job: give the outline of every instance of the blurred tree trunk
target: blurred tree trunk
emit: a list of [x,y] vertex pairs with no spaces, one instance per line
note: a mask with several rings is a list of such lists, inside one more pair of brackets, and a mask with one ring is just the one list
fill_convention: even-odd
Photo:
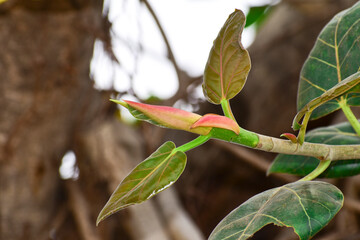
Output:
[[[97,215],[117,185],[137,163],[143,159],[141,139],[136,131],[117,122],[114,116],[115,108],[111,108],[108,100],[110,93],[101,93],[95,90],[89,75],[89,67],[96,38],[109,41],[109,23],[106,17],[102,16],[102,0],[32,1],[10,0],[0,6],[0,103],[2,107],[0,121],[0,239],[81,239],[86,240],[109,239],[163,240],[175,239],[180,240],[203,240],[201,234],[181,207],[174,192],[170,190],[158,198],[162,205],[161,212],[153,200],[136,207],[129,208],[95,227],[95,222]],[[67,151],[75,151],[80,175],[77,180],[61,180],[59,173],[59,168],[62,158]]]
[[[95,95],[89,76],[89,62],[91,58],[95,37],[101,26],[102,1],[9,1],[1,5],[0,25],[0,89],[1,93],[0,144],[0,239],[43,239],[54,238],[58,235],[56,225],[68,217],[63,185],[60,179],[58,170],[62,157],[71,147],[75,134],[83,125],[89,108],[99,110],[99,104],[91,102]],[[63,234],[71,239],[78,238],[75,231],[71,232],[71,226],[69,231]]]

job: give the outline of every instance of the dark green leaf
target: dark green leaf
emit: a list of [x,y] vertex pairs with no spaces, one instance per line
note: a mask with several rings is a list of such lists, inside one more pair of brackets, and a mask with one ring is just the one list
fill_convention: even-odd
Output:
[[203,88],[204,94],[211,103],[220,104],[222,99],[230,99],[237,95],[240,92],[244,85],[251,67],[250,58],[248,53],[241,44],[241,36],[245,23],[245,16],[240,10],[235,10],[229,17],[220,31],[217,37],[214,41],[212,49],[211,49],[207,63],[205,67]]
[[172,185],[181,175],[186,165],[186,157],[185,153],[179,151],[173,152],[175,146],[173,142],[166,142],[145,160],[141,163],[121,182],[108,201],[100,213],[97,220],[97,224],[110,215],[130,205],[131,205],[143,202]]
[[[307,142],[328,144],[335,145],[360,144],[360,137],[355,132],[350,123],[346,122],[332,126],[320,128],[314,130],[307,133],[305,139]],[[268,171],[269,174],[274,173],[287,173],[301,176],[305,176],[315,169],[319,162],[317,158],[305,156],[299,156],[283,154],[279,154],[275,159]],[[327,169],[318,177],[333,178],[346,177],[356,175],[360,173],[360,158],[355,160],[345,160],[333,161]]]
[[270,7],[269,5],[265,5],[263,6],[259,6],[251,7],[247,15],[246,16],[246,21],[245,28],[255,24],[258,26],[261,24],[266,17],[267,14]]
[[[352,7],[337,14],[325,27],[320,34],[309,56],[305,62],[300,75],[300,79],[298,95],[298,111],[301,111],[309,102],[323,94],[348,77],[359,71],[360,43],[359,45],[360,35],[360,1]],[[317,119],[339,109],[341,103],[356,106],[360,106],[360,97],[359,93],[347,93],[328,101],[315,109],[311,115],[311,119]]]
[[306,181],[292,183],[263,192],[251,198],[233,211],[223,219],[213,231],[208,240],[244,240],[249,238],[264,226],[272,223],[279,226],[293,227],[296,233],[302,240],[309,239],[324,227],[337,213],[341,208],[343,204],[343,195],[339,189],[329,183],[313,181]]

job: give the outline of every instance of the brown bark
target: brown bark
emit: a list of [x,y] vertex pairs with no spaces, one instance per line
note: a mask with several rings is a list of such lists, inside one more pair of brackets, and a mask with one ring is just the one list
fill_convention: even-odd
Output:
[[[100,224],[99,228],[94,227],[97,215],[108,199],[111,193],[132,168],[143,159],[142,141],[137,132],[128,127],[117,122],[113,116],[115,108],[110,108],[109,93],[101,93],[93,89],[93,84],[89,76],[89,65],[96,37],[107,40],[109,23],[102,16],[102,1],[77,1],[9,1],[0,7],[0,77],[0,103],[2,107],[0,122],[0,239],[75,239],[94,240],[98,239],[185,240],[203,239],[203,237],[176,199],[176,195],[170,192],[160,198],[165,210],[159,212],[159,205],[153,200],[135,207],[131,207]],[[63,155],[70,150],[75,151],[80,172],[79,180],[60,180],[59,167]],[[189,234],[178,234],[184,232]]]
[[92,56],[92,50],[95,37],[94,30],[101,24],[101,2],[94,1],[78,9],[63,9],[59,12],[55,10],[33,11],[19,2],[15,4],[0,15],[0,34],[1,44],[0,48],[1,104],[2,108],[0,126],[1,135],[0,170],[0,239],[43,239],[48,237],[54,216],[58,211],[58,206],[63,200],[58,169],[62,156],[70,147],[74,133],[80,126],[81,114],[85,109],[88,103],[88,99],[93,91],[88,77],[89,71],[89,62]]

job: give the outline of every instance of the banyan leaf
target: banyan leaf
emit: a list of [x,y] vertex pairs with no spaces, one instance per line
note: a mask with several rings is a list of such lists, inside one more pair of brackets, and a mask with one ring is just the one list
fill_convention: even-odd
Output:
[[[342,81],[355,73],[359,72],[359,68],[360,46],[359,42],[360,38],[360,1],[353,6],[339,13],[324,27],[317,39],[315,44],[303,66],[300,76],[297,104],[298,111],[301,111],[308,103],[317,98]],[[340,96],[330,100],[318,107],[312,112],[311,119],[317,119],[337,110],[340,108],[340,103],[356,106],[360,106],[360,96],[359,92],[347,92]]]
[[[333,145],[345,145],[360,144],[360,137],[357,135],[349,122],[339,124],[320,128],[310,131],[306,134],[305,139],[307,142],[328,144]],[[295,155],[279,154],[275,159],[269,169],[267,174],[276,173],[287,173],[301,176],[305,176],[315,169],[319,162],[317,158],[312,157]],[[333,161],[330,165],[319,177],[328,178],[335,178],[353,176],[360,173],[360,159],[353,160],[343,160]]]
[[318,97],[317,97],[313,99],[304,106],[297,114],[294,119],[293,124],[293,129],[297,131],[300,127],[300,121],[305,114],[309,111],[312,111],[322,105],[325,104],[331,100],[336,98],[346,93],[354,95],[353,93],[359,93],[360,81],[360,72],[356,72],[350,76],[340,82],[330,89],[326,91]]
[[339,189],[329,183],[314,181],[304,181],[289,184],[263,192],[251,198],[234,210],[220,222],[210,235],[209,240],[244,240],[249,238],[263,227],[271,223],[280,226],[292,227],[301,240],[310,239],[328,223],[337,213],[341,208],[343,204],[343,195]]
[[155,152],[133,169],[129,175],[122,181],[113,193],[108,201],[100,213],[97,219],[97,224],[99,223],[107,217],[120,210],[130,205],[141,203],[147,200],[172,185],[181,175],[186,165],[186,157],[185,153],[178,151],[173,152],[175,145],[173,142],[168,141],[158,148]]
[[211,127],[192,127],[195,122],[202,118],[202,116],[198,114],[171,107],[155,105],[141,103],[125,100],[121,101],[112,99],[110,100],[114,102],[123,106],[127,108],[132,115],[137,119],[144,121],[150,122],[152,124],[162,127],[170,128],[179,130],[183,130],[202,135],[207,135],[211,131]]
[[228,100],[234,97],[240,92],[244,85],[251,67],[250,58],[248,53],[241,43],[241,36],[245,23],[245,17],[241,10],[235,10],[228,18],[214,42],[208,58],[204,73],[203,92],[210,103],[219,104],[223,99]]
[[270,5],[266,5],[262,6],[255,6],[250,8],[248,13],[246,16],[246,21],[245,28],[246,28],[254,24],[257,27],[264,21],[268,14],[271,7]]
[[229,130],[237,134],[241,133],[240,132],[240,128],[238,124],[233,120],[225,116],[223,116],[215,114],[206,114],[203,116],[192,125],[191,128],[208,127],[215,127]]

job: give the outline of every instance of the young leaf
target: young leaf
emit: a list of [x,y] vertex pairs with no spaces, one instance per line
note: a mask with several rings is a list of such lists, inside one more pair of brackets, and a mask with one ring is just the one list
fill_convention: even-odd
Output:
[[191,127],[191,128],[204,127],[215,127],[229,130],[235,132],[233,133],[239,134],[240,132],[240,128],[238,124],[233,120],[227,117],[215,114],[206,114],[194,123]]
[[97,224],[99,223],[107,217],[120,210],[130,205],[137,204],[143,202],[172,185],[181,175],[186,165],[186,154],[180,151],[173,152],[175,145],[173,142],[166,142],[161,146],[152,154],[135,168],[119,185],[113,193],[108,201],[100,213],[97,219]]
[[[309,102],[325,93],[334,86],[355,73],[359,72],[359,63],[358,59],[360,55],[359,39],[360,31],[360,1],[352,7],[337,14],[325,27],[320,34],[309,56],[305,62],[301,71],[298,94],[298,111],[301,111]],[[326,102],[314,110],[310,119],[317,119],[339,109],[341,101],[353,106],[360,106],[360,93],[349,93]]]
[[340,82],[333,87],[322,94],[318,97],[313,99],[304,106],[296,115],[293,121],[293,130],[297,130],[301,127],[300,122],[300,121],[303,117],[308,111],[312,111],[323,104],[327,103],[331,100],[340,96],[347,92],[349,97],[349,94],[353,94],[350,96],[356,96],[352,93],[357,93],[359,92],[360,82],[360,72],[356,72],[350,76]]
[[190,112],[179,109],[171,107],[146,104],[129,101],[125,100],[121,101],[115,100],[110,100],[116,103],[120,104],[128,109],[131,114],[136,118],[140,120],[147,121],[158,126],[175,129],[187,131],[202,135],[207,135],[211,131],[211,127],[202,127],[192,128],[193,124],[203,116]]
[[264,226],[272,223],[279,226],[293,227],[296,233],[301,240],[309,239],[324,227],[337,213],[341,208],[343,204],[343,195],[339,189],[329,183],[313,181],[305,181],[292,183],[263,192],[251,198],[234,210],[222,220],[210,235],[209,240],[221,240],[225,239],[232,240],[244,240],[249,238]]
[[297,143],[297,139],[295,135],[290,133],[284,133],[280,135],[280,137],[284,137],[291,141],[293,143]]
[[229,17],[220,31],[217,37],[214,41],[206,66],[205,65],[203,88],[204,94],[210,103],[219,104],[222,99],[230,99],[237,95],[240,92],[244,85],[251,67],[250,58],[248,53],[241,44],[241,36],[245,23],[245,15],[239,10],[235,10]]
[[[345,145],[360,144],[360,137],[355,132],[349,122],[343,123],[327,127],[318,128],[307,133],[305,138],[307,142],[328,144],[333,145]],[[275,159],[268,171],[268,174],[275,173],[287,173],[302,176],[306,175],[316,168],[320,161],[317,158],[305,156],[299,156],[283,154],[279,154]],[[360,158],[355,160],[345,160],[333,161],[327,169],[318,177],[332,178],[347,177],[356,175],[360,173]]]

